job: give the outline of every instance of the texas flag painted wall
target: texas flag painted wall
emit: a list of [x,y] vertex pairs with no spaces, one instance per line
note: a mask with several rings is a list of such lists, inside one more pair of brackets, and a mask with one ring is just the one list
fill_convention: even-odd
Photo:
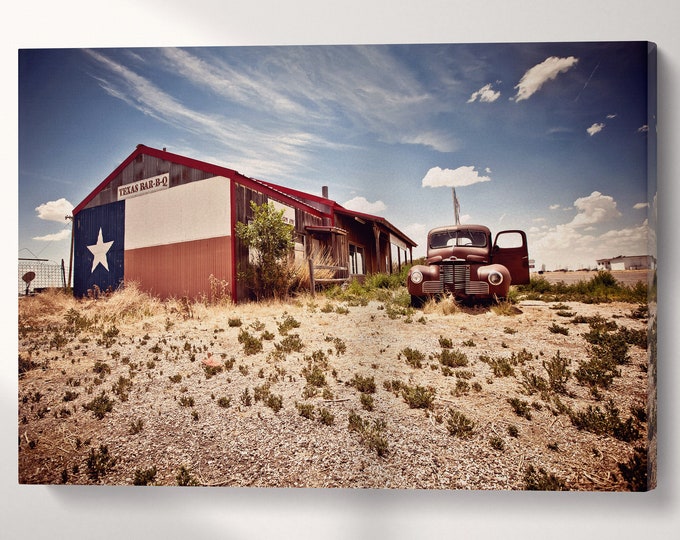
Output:
[[210,289],[210,279],[229,282],[231,267],[231,224],[230,179],[219,176],[154,191],[132,190],[121,191],[118,201],[81,210],[75,217],[74,234],[75,265],[74,270],[74,295],[83,296],[96,285],[103,291],[109,288],[115,289],[123,282],[138,282],[143,289],[161,297],[184,295],[192,299]]
[[121,201],[101,206],[84,209],[75,216],[74,231],[74,260],[76,264],[74,268],[74,293],[78,296],[83,296],[96,285],[103,291],[109,288],[117,288],[124,278],[124,224],[125,202]]

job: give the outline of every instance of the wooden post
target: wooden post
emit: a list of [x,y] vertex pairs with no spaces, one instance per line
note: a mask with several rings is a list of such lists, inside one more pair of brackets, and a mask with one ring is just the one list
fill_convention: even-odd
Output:
[[310,288],[312,296],[316,295],[315,294],[315,289],[314,268],[314,264],[312,259],[311,256],[308,260],[309,265],[310,283]]

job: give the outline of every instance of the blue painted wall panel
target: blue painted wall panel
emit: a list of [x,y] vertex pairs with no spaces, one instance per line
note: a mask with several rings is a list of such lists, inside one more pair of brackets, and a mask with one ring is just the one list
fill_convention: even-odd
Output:
[[95,207],[83,209],[75,216],[74,231],[74,296],[79,297],[86,295],[88,290],[97,285],[103,292],[110,287],[116,289],[124,279],[125,200]]

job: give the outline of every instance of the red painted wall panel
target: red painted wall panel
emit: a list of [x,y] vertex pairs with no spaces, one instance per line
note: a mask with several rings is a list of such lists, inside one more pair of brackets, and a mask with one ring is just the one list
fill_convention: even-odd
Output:
[[186,296],[192,300],[210,296],[211,292],[210,275],[221,281],[229,282],[229,291],[231,291],[232,238],[228,236],[165,245],[125,250],[125,282],[137,282],[142,289],[162,298]]

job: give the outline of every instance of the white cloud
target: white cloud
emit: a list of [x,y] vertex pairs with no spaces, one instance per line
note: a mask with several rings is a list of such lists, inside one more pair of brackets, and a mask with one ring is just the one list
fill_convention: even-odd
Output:
[[559,204],[552,204],[554,205],[550,205],[549,208],[551,210],[555,210],[559,209],[561,205]]
[[637,129],[637,132],[644,133],[649,131],[649,126],[647,125],[642,125],[641,127]]
[[615,114],[607,114],[606,117],[608,119],[613,119],[617,117],[617,115]]
[[442,169],[439,167],[434,167],[430,169],[422,180],[422,187],[459,187],[466,186],[482,182],[486,182],[492,179],[488,176],[480,176],[473,166],[462,166],[456,169]]
[[387,207],[384,202],[379,200],[374,202],[369,202],[365,197],[357,196],[343,204],[344,207],[351,210],[368,214],[377,214],[386,210]]
[[586,130],[587,132],[591,137],[600,132],[604,129],[605,125],[604,123],[594,123]]
[[635,209],[641,209],[649,207],[649,205],[647,202],[643,202],[641,203],[637,203],[632,207]]
[[604,195],[598,191],[594,191],[587,197],[578,198],[573,204],[579,211],[569,225],[572,227],[582,227],[610,221],[622,215],[617,208],[617,204],[611,196]]
[[71,215],[73,209],[73,205],[69,201],[64,198],[61,198],[57,200],[44,203],[35,208],[39,219],[50,221],[54,221],[64,223],[66,215]]
[[549,57],[541,63],[534,66],[524,73],[520,81],[515,87],[517,89],[517,93],[514,99],[517,102],[527,99],[539,90],[547,81],[554,80],[559,74],[567,71],[573,67],[578,62],[577,58],[571,56],[567,58]]
[[490,103],[496,101],[501,95],[500,91],[493,91],[491,82],[478,90],[472,93],[467,103],[471,103],[478,100],[481,102]]
[[40,241],[48,242],[59,241],[70,239],[71,235],[71,229],[65,229],[60,232],[37,237],[33,237],[33,240]]

